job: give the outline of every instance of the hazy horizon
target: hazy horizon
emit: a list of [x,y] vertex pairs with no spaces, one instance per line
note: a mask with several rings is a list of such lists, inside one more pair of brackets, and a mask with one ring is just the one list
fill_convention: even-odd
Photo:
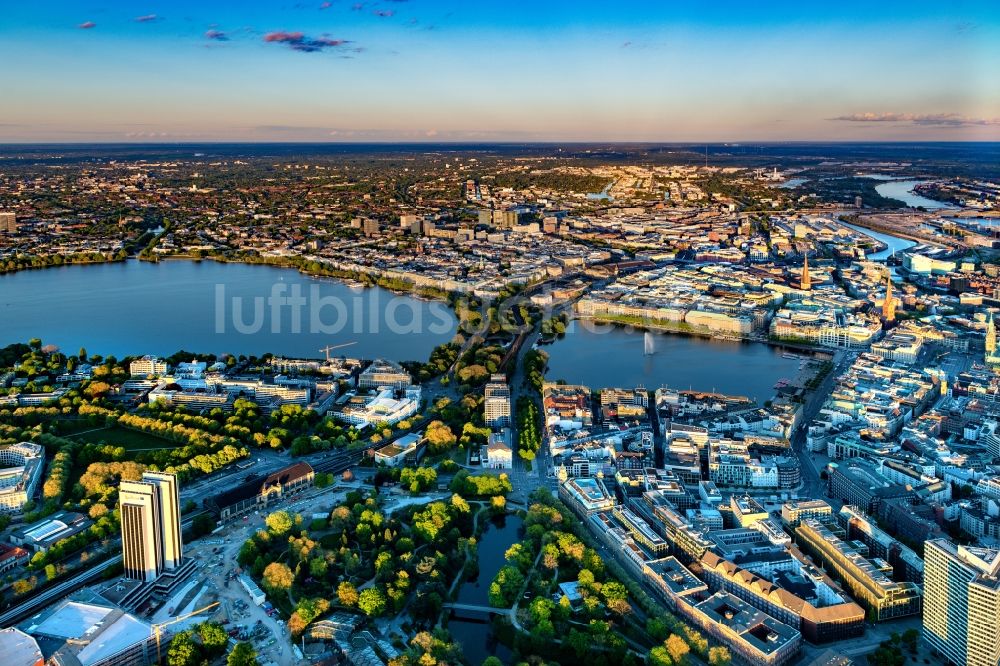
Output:
[[0,109],[0,143],[469,143],[643,143],[949,141],[1000,141],[1000,90],[994,75],[1000,68],[1000,5],[988,2],[850,2],[819,8],[787,1],[760,7],[725,1],[705,8],[636,1],[611,8],[591,0],[556,0],[532,7],[491,2],[453,3],[434,0],[315,1],[284,5],[176,0],[137,3],[106,2],[80,7],[65,2],[7,7],[0,28],[0,58],[8,65],[0,75],[6,101]]

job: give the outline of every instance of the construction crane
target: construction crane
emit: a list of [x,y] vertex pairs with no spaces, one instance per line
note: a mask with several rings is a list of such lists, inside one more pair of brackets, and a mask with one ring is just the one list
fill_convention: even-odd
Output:
[[325,352],[326,361],[329,362],[330,360],[330,351],[336,349],[351,346],[357,344],[357,341],[349,342],[337,345],[329,346],[319,349],[320,352]]
[[151,625],[151,630],[155,634],[157,654],[157,664],[161,663],[161,650],[160,646],[162,629],[166,627],[212,609],[220,604],[216,601],[204,607],[187,614],[173,618],[165,622]]

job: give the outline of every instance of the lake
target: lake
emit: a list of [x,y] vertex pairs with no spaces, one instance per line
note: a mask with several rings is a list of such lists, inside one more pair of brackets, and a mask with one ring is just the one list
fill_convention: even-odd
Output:
[[294,270],[262,266],[174,260],[153,263],[131,260],[121,263],[38,269],[0,276],[0,346],[36,337],[74,354],[82,345],[91,353],[118,356],[144,354],[168,355],[182,349],[194,352],[260,355],[269,352],[290,357],[323,358],[322,346],[356,343],[333,351],[331,355],[425,361],[434,347],[451,339],[458,323],[445,303],[430,302],[376,288],[354,288],[335,280],[309,277]]
[[[464,582],[459,589],[456,603],[485,606],[489,606],[489,587],[498,572],[506,563],[504,556],[507,549],[521,539],[522,518],[510,515],[489,523],[479,542],[477,550],[478,556],[479,574],[475,580]],[[492,626],[486,614],[454,610],[448,622],[448,629],[455,640],[461,644],[468,663],[478,666],[490,655],[495,655],[505,663],[509,662],[511,651],[505,646],[498,643],[493,635]]]
[[570,323],[565,337],[543,348],[550,356],[546,381],[564,380],[571,384],[580,384],[595,389],[611,387],[634,387],[641,384],[649,391],[664,386],[682,390],[690,389],[751,397],[762,403],[774,397],[774,385],[782,378],[792,379],[798,374],[799,360],[783,358],[783,349],[762,343],[732,342],[652,331],[654,354],[645,355],[644,332],[594,323],[586,320],[575,320]]

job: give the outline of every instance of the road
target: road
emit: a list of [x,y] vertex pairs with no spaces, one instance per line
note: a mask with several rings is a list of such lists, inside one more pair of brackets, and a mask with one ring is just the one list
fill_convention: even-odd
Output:
[[93,565],[83,572],[63,582],[58,583],[27,599],[21,601],[14,607],[0,616],[0,627],[8,627],[28,617],[36,611],[82,587],[97,578],[107,569],[121,562],[121,555],[117,555],[99,563]]
[[[526,503],[533,492],[540,487],[547,486],[554,491],[555,487],[549,480],[554,480],[555,474],[543,425],[538,426],[543,434],[541,447],[532,463],[532,470],[528,469],[524,460],[516,453],[518,440],[516,410],[517,401],[522,397],[528,397],[536,403],[544,420],[544,411],[540,398],[534,387],[529,385],[524,366],[524,356],[535,347],[541,337],[540,322],[525,337],[518,351],[517,358],[513,359],[514,371],[510,380],[512,406],[515,410],[512,426],[512,442],[515,450],[511,478],[513,488],[512,499]],[[574,298],[555,307],[548,315],[553,318],[572,308],[577,299]]]
[[799,492],[800,496],[808,498],[819,498],[826,495],[825,485],[820,478],[820,471],[817,467],[814,459],[806,444],[806,435],[809,425],[817,415],[831,393],[839,376],[849,368],[857,356],[856,352],[838,351],[835,356],[833,368],[814,390],[810,392],[804,404],[799,426],[793,434],[791,441],[795,453],[799,460],[802,483]]

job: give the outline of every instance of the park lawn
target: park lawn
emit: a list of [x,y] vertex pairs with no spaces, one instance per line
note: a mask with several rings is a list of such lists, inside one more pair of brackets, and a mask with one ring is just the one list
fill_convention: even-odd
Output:
[[165,449],[178,448],[178,444],[153,435],[117,426],[114,426],[77,435],[71,437],[76,440],[87,443],[98,443],[103,442],[108,444],[122,446],[128,451],[134,451],[144,449]]

